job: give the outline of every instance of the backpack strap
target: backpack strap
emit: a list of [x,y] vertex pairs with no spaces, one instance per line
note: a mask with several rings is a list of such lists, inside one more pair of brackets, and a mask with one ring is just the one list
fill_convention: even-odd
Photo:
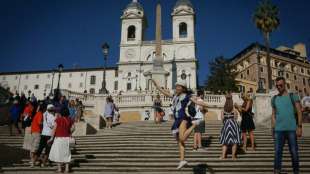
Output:
[[191,117],[191,116],[189,112],[189,106],[191,105],[191,101],[189,101],[186,105],[185,109],[185,113],[187,117]]
[[293,98],[293,93],[289,93],[289,96],[294,109],[295,114],[297,111],[296,112],[295,102]]
[[294,113],[296,124],[297,126],[298,124],[298,119],[297,110],[295,104],[295,102],[293,98],[293,93],[289,93],[290,99],[294,109]]

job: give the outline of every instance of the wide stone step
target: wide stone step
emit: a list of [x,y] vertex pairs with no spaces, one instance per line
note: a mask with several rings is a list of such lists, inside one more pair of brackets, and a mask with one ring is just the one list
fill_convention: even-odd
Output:
[[[101,156],[103,157],[99,157],[92,159],[74,157],[72,163],[96,163],[117,162],[174,162],[179,160],[178,156],[170,157],[155,158],[151,157],[128,157],[130,156],[125,157],[121,157],[113,156],[105,157]],[[219,159],[219,155],[213,155],[213,157],[208,156],[208,157],[187,157],[186,159],[191,162],[232,162],[231,157],[231,155],[228,155],[227,159]],[[260,157],[260,156],[255,157],[254,155],[251,159],[251,157],[239,155],[237,161],[240,162],[273,162],[274,159],[273,156]],[[25,159],[21,160],[22,163],[17,164],[13,164],[11,165],[18,166],[29,165],[29,159]],[[288,155],[283,157],[283,161],[287,162],[291,162],[291,158]],[[310,157],[300,157],[301,160],[305,162],[310,162]],[[57,165],[53,163],[52,163],[52,165]]]
[[[89,159],[93,159],[112,158],[157,158],[164,159],[173,158],[177,158],[178,160],[179,156],[178,153],[168,154],[158,154],[154,153],[146,155],[144,154],[122,154],[113,153],[109,154],[74,154],[72,155],[73,159],[85,159],[83,158]],[[189,159],[192,158],[201,158],[199,159],[208,158],[214,158],[218,159],[221,153],[210,153],[206,154],[198,153],[187,153],[185,157]],[[264,158],[273,157],[273,154],[269,153],[259,154],[251,153],[247,153],[245,154],[241,154],[243,155],[238,154],[238,158],[243,158],[248,159],[264,157]],[[301,159],[306,158],[310,158],[310,154],[304,153],[300,153],[299,155]],[[288,152],[284,152],[283,155],[284,158],[291,158],[290,154]],[[230,156],[230,154],[227,155]]]
[[[178,150],[178,148],[177,146],[173,147],[158,147],[154,146],[150,147],[143,146],[139,147],[133,147],[131,146],[127,147],[121,146],[123,147],[117,146],[113,146],[115,147],[107,148],[103,149],[102,147],[92,147],[91,149],[94,151],[102,151],[106,150],[109,151],[110,149],[117,150],[154,150],[154,151],[156,150],[169,151]],[[263,151],[274,151],[274,147],[258,147],[260,148],[256,148],[256,152]],[[208,150],[206,151],[222,150],[222,148],[220,147],[213,147],[211,146],[206,148]],[[80,147],[75,149],[78,151],[82,151],[86,150],[86,151],[90,149],[90,147]],[[310,147],[303,147],[298,150],[305,152],[303,151],[310,151]],[[188,150],[192,150],[192,147],[189,146],[185,149]],[[284,147],[284,150],[288,150],[288,147]]]
[[[152,171],[148,171],[144,172],[138,171],[131,172],[125,171],[124,172],[120,171],[114,172],[116,171],[80,171],[74,172],[72,173],[87,174],[126,174],[130,173],[137,174],[193,174],[193,172],[200,172],[198,173],[208,174],[215,173],[212,171],[213,172],[209,172],[203,169],[201,170],[194,170],[194,169],[191,171],[167,171],[155,171],[157,172]],[[22,172],[14,171],[10,171],[12,172],[7,171],[4,173],[9,174],[33,174],[33,171],[20,171]],[[223,171],[221,172],[217,172],[217,174],[228,174],[226,173],[233,174],[238,174],[243,173],[245,174],[249,172],[245,171],[232,172],[228,171]],[[251,174],[266,174],[266,170],[265,172],[251,172]],[[44,174],[55,174],[55,172],[51,171],[45,171]],[[269,172],[272,173],[274,172]]]
[[[214,166],[212,166],[201,164],[202,165],[192,166],[188,166],[182,169],[183,170],[178,170],[177,171],[175,167],[151,167],[147,168],[139,167],[127,167],[129,166],[115,168],[114,166],[108,167],[104,167],[94,166],[93,165],[91,169],[87,167],[73,168],[73,173],[79,173],[83,172],[92,173],[103,173],[105,172],[110,173],[114,172],[115,173],[134,173],[134,174],[143,172],[146,173],[150,172],[154,173],[154,171],[156,171],[155,173],[163,173],[161,172],[168,173],[191,173],[200,173],[202,172],[207,174],[210,173],[249,173],[251,170],[251,174],[254,172],[273,173],[273,169],[269,167],[245,168],[214,168]],[[34,173],[34,172],[42,174],[42,173],[51,172],[55,171],[57,169],[55,167],[49,168],[37,168],[21,167],[18,167],[14,168],[3,168],[3,170],[14,172],[14,173],[19,172],[23,173],[30,172],[30,171]],[[292,170],[290,166],[283,166],[283,171],[286,172],[292,172]],[[300,173],[304,173],[305,174],[309,172],[310,172],[310,170],[306,168],[301,168]]]
[[[115,149],[107,150],[103,150],[105,151],[99,150],[95,150],[92,149],[88,150],[78,151],[79,154],[111,154],[116,153],[131,154],[133,155],[137,153],[146,155],[151,153],[164,154],[170,155],[173,154],[178,154],[178,150],[177,149],[173,150],[164,150],[166,151],[160,150],[121,150],[113,150]],[[261,150],[259,151],[247,151],[247,154],[270,154],[270,156],[273,152],[273,150]],[[201,153],[206,155],[211,154],[220,154],[222,150],[218,149],[216,150],[201,152]],[[304,150],[299,153],[310,153],[310,150]],[[197,153],[192,151],[187,151],[187,154],[193,153]]]
[[[155,167],[158,168],[160,167],[161,169],[166,168],[171,169],[176,167],[178,162],[177,160],[172,162],[166,161],[168,162],[160,163],[155,161],[151,162],[148,161],[144,162],[138,162],[134,161],[132,162],[128,161],[124,162],[116,162],[112,161],[107,163],[103,162],[99,163],[100,162],[86,163],[79,163],[77,167],[75,164],[70,165],[76,170],[80,170],[76,167],[85,168],[89,168],[89,170],[92,170],[92,168],[97,167],[102,167],[100,168],[109,167],[113,167],[117,170],[121,168],[129,168],[134,167],[139,168],[137,167],[146,168],[151,168]],[[214,168],[219,168],[223,169],[224,168],[228,169],[239,168],[246,168],[251,171],[251,168],[273,168],[273,163],[271,162],[255,162],[251,161],[251,163],[246,162],[238,161],[238,163],[232,163],[231,161],[215,162],[209,162],[199,161],[197,162],[193,161],[189,161],[189,166],[205,165]],[[309,164],[310,162],[300,162],[301,167],[300,168],[304,170],[310,170],[310,166]],[[29,164],[27,165],[16,164],[12,167],[19,168],[29,167]],[[289,167],[291,166],[291,162],[287,161],[285,161],[282,163],[284,167]],[[52,167],[56,167],[55,163]]]
[[[169,174],[190,174],[229,173],[260,174],[273,173],[274,148],[274,144],[270,129],[266,129],[258,126],[254,133],[256,138],[256,151],[248,150],[245,154],[242,150],[238,150],[238,160],[231,160],[231,153],[228,154],[228,159],[220,160],[221,146],[219,143],[219,137],[222,126],[222,122],[206,122],[206,132],[203,136],[203,144],[206,146],[205,151],[192,151],[193,135],[186,141],[186,155],[189,165],[181,170],[175,170],[178,164],[179,158],[178,146],[171,133],[170,129],[172,122],[167,122],[160,125],[155,125],[153,121],[122,124],[110,130],[100,130],[97,134],[85,136],[75,137],[77,141],[76,150],[72,155],[72,167],[73,173],[77,173],[126,174]],[[2,169],[5,173],[29,173],[33,174],[52,173],[57,169],[54,162],[51,167],[43,168],[39,167],[29,168],[29,159],[22,159],[28,156],[24,156],[17,162],[13,163],[9,166],[3,166]],[[301,165],[301,173],[310,173],[310,137],[298,139]],[[0,128],[0,142],[4,147],[21,149],[23,142],[23,137],[17,136],[8,136],[8,129]],[[283,160],[283,168],[286,172],[291,173],[291,159],[287,144],[284,149]]]
[[[175,149],[176,145],[175,143],[170,143],[162,144],[164,143],[159,144],[155,144],[151,142],[144,142],[142,143],[138,142],[134,142],[126,143],[120,142],[116,145],[119,147],[174,147]],[[87,148],[113,148],[116,146],[113,144],[98,144],[94,142],[94,144],[87,144],[77,143],[76,148],[80,149]],[[263,147],[274,147],[274,144],[272,143],[268,144],[256,144],[257,149],[258,148]],[[222,147],[221,144],[217,143],[211,143],[204,147]],[[310,144],[299,144],[299,148],[301,149],[306,148],[310,148]],[[193,142],[187,142],[186,145],[193,145]]]
[[[175,172],[179,170],[175,169],[178,163],[177,160],[175,163],[155,164],[149,163],[133,164],[129,164],[125,165],[122,163],[110,163],[111,165],[108,164],[94,163],[90,165],[81,165],[78,167],[74,167],[71,169],[75,172],[86,171],[100,172],[101,171],[110,171],[117,172],[115,171],[126,172],[124,171],[131,172],[148,172],[146,171],[152,172],[156,171],[157,172],[164,172],[171,171]],[[205,170],[216,172],[228,172],[226,171],[234,172],[241,171],[246,172],[244,171],[250,172],[248,171],[255,172],[273,172],[273,164],[256,163],[246,164],[242,164],[237,163],[234,165],[229,165],[222,163],[190,163],[180,171],[192,171],[196,168],[200,168]],[[56,169],[56,167],[49,167],[43,168],[37,167],[33,168],[27,167],[22,167],[24,166],[18,167],[11,168],[13,167],[3,167],[3,170],[10,171],[29,171],[38,172],[51,171]],[[283,171],[291,171],[291,164],[288,162],[283,162]],[[305,173],[310,172],[310,167],[301,167],[300,169],[302,173],[305,172]],[[309,164],[302,164],[302,166],[306,166]]]
[[[77,143],[84,144],[96,142],[100,143],[111,142],[121,143],[122,142],[152,142],[156,143],[161,142],[176,142],[174,138],[172,137],[129,137],[125,138],[121,137],[116,137],[112,136],[114,137],[108,137],[102,138],[104,137],[90,138],[86,138],[80,139],[82,138],[76,138]],[[270,144],[274,142],[274,140],[270,137],[256,137],[254,141],[258,144]],[[23,139],[0,139],[0,143],[4,144],[7,143],[23,143]],[[219,136],[213,136],[207,138],[203,137],[201,141],[209,141],[212,143],[219,143]],[[300,143],[310,144],[310,140],[308,139],[301,139],[297,141]],[[193,137],[192,136],[188,138],[187,142],[193,141]]]

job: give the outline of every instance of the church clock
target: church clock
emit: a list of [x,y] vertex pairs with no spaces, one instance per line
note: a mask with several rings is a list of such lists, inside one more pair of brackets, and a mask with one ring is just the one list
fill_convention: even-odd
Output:
[[126,58],[131,59],[133,59],[136,55],[135,50],[131,49],[127,49],[129,50],[126,50],[125,54]]

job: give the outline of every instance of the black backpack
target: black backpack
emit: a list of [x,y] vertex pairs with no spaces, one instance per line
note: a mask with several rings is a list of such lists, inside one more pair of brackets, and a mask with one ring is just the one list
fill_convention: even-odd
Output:
[[185,112],[188,117],[195,117],[197,112],[196,110],[196,106],[194,102],[190,101],[189,102],[186,107]]
[[29,116],[28,115],[27,119],[23,119],[22,124],[22,128],[26,129],[24,128],[29,127],[30,127],[32,122],[32,118]]

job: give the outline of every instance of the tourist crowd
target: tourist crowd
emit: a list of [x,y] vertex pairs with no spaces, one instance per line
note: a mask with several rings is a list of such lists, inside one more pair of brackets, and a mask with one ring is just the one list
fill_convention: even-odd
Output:
[[[34,165],[48,166],[50,161],[58,163],[58,172],[64,171],[69,172],[69,164],[71,160],[71,153],[70,148],[75,142],[72,133],[75,127],[74,123],[80,121],[83,114],[83,103],[77,99],[68,101],[64,95],[57,99],[53,99],[47,98],[42,101],[37,101],[36,97],[33,95],[27,99],[24,95],[20,96],[17,94],[14,98],[13,106],[10,111],[10,132],[12,136],[12,126],[14,125],[19,135],[23,132],[18,125],[21,121],[24,132],[24,141],[23,148],[29,150],[31,160],[30,164],[32,168]],[[282,166],[282,155],[285,142],[288,141],[290,154],[292,159],[292,165],[294,174],[299,174],[298,137],[302,137],[302,118],[309,118],[310,110],[310,98],[308,94],[301,101],[299,95],[289,92],[286,88],[286,83],[283,77],[276,78],[276,87],[279,93],[273,97],[270,104],[272,108],[272,134],[274,138],[275,145],[274,166],[274,173],[280,173]],[[206,102],[204,100],[204,92],[199,90],[195,96],[188,88],[185,82],[177,82],[175,91],[172,95],[170,91],[163,88],[154,80],[151,80],[158,91],[167,97],[172,98],[168,114],[174,121],[171,130],[173,135],[176,139],[180,154],[180,161],[177,168],[180,169],[188,163],[185,159],[185,143],[193,131],[194,133],[193,151],[207,151],[203,148],[202,138],[205,132],[205,118],[208,111]],[[238,148],[241,146],[245,154],[249,145],[252,151],[256,150],[255,138],[254,135],[255,127],[253,107],[253,97],[250,91],[241,95],[243,102],[241,105],[234,102],[232,94],[227,92],[221,118],[223,124],[220,134],[219,142],[222,147],[222,152],[219,159],[226,159],[229,147],[231,150],[231,159],[236,160],[238,156]],[[118,123],[120,117],[118,108],[115,104],[112,97],[108,96],[101,116],[105,120],[107,129],[111,129],[114,122]],[[160,124],[164,119],[165,113],[160,95],[158,94],[153,98],[154,120],[156,124]],[[248,143],[248,135],[251,142]]]
[[[41,101],[38,101],[34,95],[28,98],[27,99],[23,93],[20,97],[17,93],[12,99],[13,100],[13,104],[10,110],[9,125],[11,137],[13,133],[12,125],[16,128],[18,136],[24,132],[24,136],[23,149],[28,150],[30,154],[30,167],[39,166],[43,167],[50,166],[50,162],[55,162],[58,166],[57,172],[63,172],[61,171],[70,172],[69,164],[71,160],[71,149],[75,144],[75,139],[71,136],[75,128],[75,123],[80,121],[82,119],[83,111],[83,103],[78,99],[68,101],[64,95],[58,98],[51,99],[48,97]],[[21,129],[19,123],[21,123]]]
[[[276,87],[278,94],[273,97],[270,104],[272,108],[272,133],[275,142],[274,169],[275,174],[281,173],[282,165],[282,155],[285,142],[288,141],[289,149],[291,155],[293,172],[295,174],[299,174],[299,165],[298,144],[297,139],[302,136],[302,121],[309,119],[310,109],[310,99],[309,95],[304,96],[301,101],[299,95],[289,92],[286,88],[286,82],[284,77],[278,77],[276,80]],[[154,79],[153,82],[158,91],[167,97],[172,97],[172,102],[169,114],[174,120],[172,128],[172,132],[178,143],[180,154],[180,162],[177,169],[184,167],[188,163],[185,160],[185,142],[194,129],[194,142],[193,151],[203,150],[201,142],[202,133],[205,133],[205,124],[204,120],[207,110],[207,106],[203,100],[203,91],[198,91],[195,98],[187,88],[186,82],[177,82],[175,93],[173,94],[159,86]],[[234,103],[232,95],[229,91],[225,97],[226,99],[221,116],[223,124],[220,134],[219,142],[222,146],[222,152],[220,159],[227,158],[228,148],[232,148],[232,159],[236,161],[237,157],[238,147],[242,147],[245,154],[247,151],[248,144],[250,144],[251,150],[255,152],[256,148],[254,133],[255,128],[254,117],[253,98],[252,91],[242,94],[243,105]],[[154,101],[154,119],[156,124],[161,122],[164,114],[162,113],[160,96],[158,95]],[[237,122],[239,114],[241,117],[241,123]],[[247,133],[250,138],[250,143],[248,143]],[[191,107],[193,102],[195,107]]]

